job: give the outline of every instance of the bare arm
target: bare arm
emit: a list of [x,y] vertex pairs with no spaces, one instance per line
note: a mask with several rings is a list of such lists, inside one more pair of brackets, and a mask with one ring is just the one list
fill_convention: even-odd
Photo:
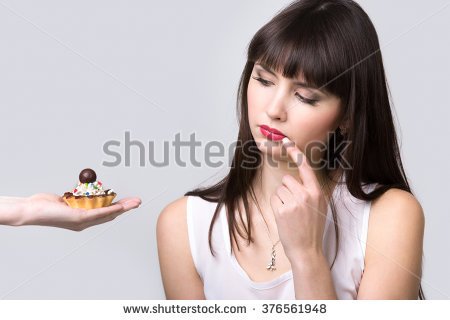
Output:
[[203,288],[203,284],[196,270],[191,254],[188,235],[186,209],[187,197],[183,197],[166,206],[159,215],[157,223],[157,241],[159,261],[161,273],[166,299],[181,299],[186,300],[195,299],[200,300],[205,299]]
[[0,225],[7,225],[16,226],[20,225],[23,219],[25,206],[24,205],[25,199],[18,197],[0,197]]
[[125,198],[107,207],[87,210],[83,209],[75,209],[68,206],[59,195],[47,193],[41,193],[25,198],[19,197],[0,197],[0,225],[20,226],[27,225],[34,225],[49,226],[69,229],[75,231],[80,231],[92,226],[110,221],[125,212],[138,207],[142,201],[138,198]]
[[398,189],[391,189],[372,203],[366,250],[365,267],[358,294],[358,299],[418,299],[421,270],[424,230],[425,220],[423,210],[419,202],[408,192]]

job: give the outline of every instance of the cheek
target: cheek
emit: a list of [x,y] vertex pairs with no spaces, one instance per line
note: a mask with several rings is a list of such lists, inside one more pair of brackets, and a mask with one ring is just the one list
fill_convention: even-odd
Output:
[[264,109],[264,104],[267,99],[264,95],[264,92],[253,82],[255,81],[250,81],[247,91],[247,95],[248,109],[249,117],[250,121],[252,119]]
[[334,128],[334,127],[338,113],[332,110],[319,111],[311,109],[307,114],[297,115],[297,121],[292,123],[296,123],[298,128],[297,141],[299,144],[304,145],[310,142],[317,141],[326,142],[327,140],[328,132],[331,132]]
[[247,97],[248,105],[249,109],[253,110],[258,111],[264,110],[264,107],[268,100],[269,102],[270,100],[270,91],[260,85],[254,81],[250,81],[250,82],[247,89]]

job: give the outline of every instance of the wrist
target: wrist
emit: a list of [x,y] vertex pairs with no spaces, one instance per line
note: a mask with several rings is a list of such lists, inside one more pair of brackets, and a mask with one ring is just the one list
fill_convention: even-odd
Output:
[[314,267],[318,264],[322,263],[326,260],[322,250],[311,249],[309,250],[303,251],[292,254],[291,255],[289,259],[291,264],[293,268],[297,266],[301,267],[310,266]]
[[24,198],[21,204],[21,216],[20,225],[40,225],[40,221],[45,220],[44,218],[45,212],[45,208],[36,196],[36,194],[31,196]]

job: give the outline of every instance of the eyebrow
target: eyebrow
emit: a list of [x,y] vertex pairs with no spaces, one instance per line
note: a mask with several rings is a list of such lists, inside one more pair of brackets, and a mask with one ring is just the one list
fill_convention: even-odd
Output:
[[[321,91],[320,89],[309,85],[304,82],[298,81],[293,81],[294,84],[302,87],[307,88],[318,90],[320,93]],[[277,77],[276,73],[273,71],[267,66],[260,63],[256,63],[254,64],[260,67],[267,72]]]

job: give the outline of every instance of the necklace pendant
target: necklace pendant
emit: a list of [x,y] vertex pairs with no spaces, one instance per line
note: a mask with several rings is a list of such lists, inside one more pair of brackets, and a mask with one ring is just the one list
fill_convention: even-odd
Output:
[[273,245],[272,251],[271,260],[269,264],[267,265],[266,269],[269,271],[275,271],[276,269],[275,264],[275,260],[276,254],[274,246]]
[[269,271],[275,271],[276,269],[276,267],[271,264],[270,264],[265,268]]

